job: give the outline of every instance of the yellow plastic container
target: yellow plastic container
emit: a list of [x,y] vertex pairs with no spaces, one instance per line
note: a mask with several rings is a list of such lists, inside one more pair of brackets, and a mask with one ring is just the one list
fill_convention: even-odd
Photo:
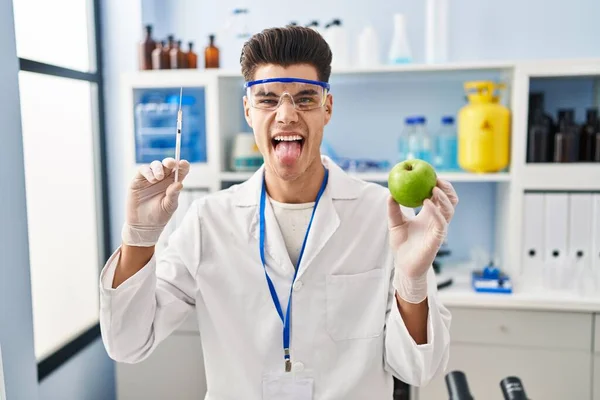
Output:
[[467,171],[475,173],[489,173],[501,171],[509,165],[510,147],[510,109],[498,103],[499,98],[496,94],[496,89],[503,89],[504,85],[489,81],[471,81],[464,84],[465,91],[470,103],[459,110],[457,127],[458,143],[458,161],[461,168]]

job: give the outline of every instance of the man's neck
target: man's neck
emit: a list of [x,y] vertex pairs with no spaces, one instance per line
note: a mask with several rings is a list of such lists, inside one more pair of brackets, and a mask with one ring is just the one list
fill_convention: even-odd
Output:
[[266,188],[269,195],[273,200],[282,203],[305,203],[314,202],[321,187],[324,177],[324,167],[319,158],[317,162],[312,163],[310,167],[299,177],[292,181],[287,181],[280,178],[269,168],[265,168],[265,174]]

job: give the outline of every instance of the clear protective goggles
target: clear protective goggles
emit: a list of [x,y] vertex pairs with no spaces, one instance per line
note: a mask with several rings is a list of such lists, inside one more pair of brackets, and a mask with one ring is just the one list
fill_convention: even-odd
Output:
[[275,110],[284,102],[284,97],[288,97],[295,109],[301,111],[308,111],[324,106],[330,87],[328,83],[319,81],[296,78],[269,78],[271,79],[256,80],[245,83],[246,95],[251,106],[258,109],[267,110]]

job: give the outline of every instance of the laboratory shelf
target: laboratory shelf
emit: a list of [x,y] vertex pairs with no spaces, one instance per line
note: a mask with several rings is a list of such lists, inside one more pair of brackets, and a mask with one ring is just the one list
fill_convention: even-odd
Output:
[[[438,174],[439,177],[450,182],[509,182],[511,177],[509,173],[479,174],[464,172],[451,172],[445,173],[443,172]],[[365,181],[376,182],[378,183],[387,182],[388,178],[388,172],[350,172],[349,175],[356,177]],[[254,172],[221,172],[220,177],[221,181],[228,182],[239,182],[244,181],[251,177]]]
[[600,163],[537,163],[535,164],[527,164],[522,170],[520,179],[524,190],[565,191],[596,191],[600,190]]

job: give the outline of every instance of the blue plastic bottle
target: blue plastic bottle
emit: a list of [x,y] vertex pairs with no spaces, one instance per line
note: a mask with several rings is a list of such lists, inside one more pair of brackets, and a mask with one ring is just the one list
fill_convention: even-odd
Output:
[[416,158],[416,152],[418,148],[416,141],[415,121],[415,117],[406,117],[404,127],[400,135],[398,143],[398,163],[409,159]]
[[433,163],[433,147],[430,135],[427,129],[426,124],[426,118],[423,116],[416,116],[415,119],[415,129],[417,148],[416,157],[425,161],[429,163]]
[[454,117],[450,116],[444,116],[441,121],[442,125],[440,130],[436,136],[435,140],[436,144],[434,166],[440,170],[449,171],[459,171],[461,169],[458,163],[457,144],[457,135],[454,123],[455,123]]

